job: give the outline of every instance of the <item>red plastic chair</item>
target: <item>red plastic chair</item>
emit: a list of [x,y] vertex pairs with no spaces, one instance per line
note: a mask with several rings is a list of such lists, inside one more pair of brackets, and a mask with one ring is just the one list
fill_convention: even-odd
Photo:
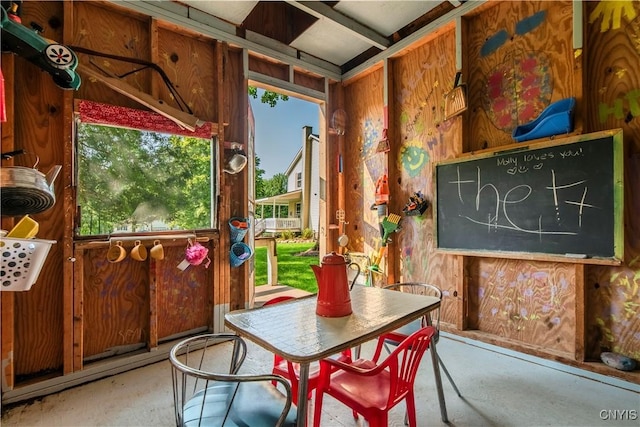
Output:
[[426,326],[413,333],[401,342],[384,361],[378,364],[370,360],[360,359],[350,364],[335,360],[321,360],[320,365],[320,374],[316,392],[314,419],[314,427],[319,427],[324,393],[328,394],[354,410],[354,417],[358,417],[356,413],[362,414],[368,422],[370,427],[386,427],[388,423],[388,412],[402,400],[406,400],[409,425],[416,426],[416,412],[414,394],[414,384],[417,371],[424,352],[428,349],[431,339],[437,330],[432,326]]
[[[297,405],[298,393],[298,387],[300,378],[299,371],[299,364],[291,362],[274,353],[274,361],[272,373],[280,375],[289,380],[291,385],[293,405]],[[309,369],[308,390],[307,399],[311,399],[312,391],[316,389],[319,375],[319,364],[312,364]],[[265,306],[275,304],[295,298],[291,296],[281,296],[270,299],[262,305]],[[351,349],[342,352],[337,359],[343,362],[351,363]],[[273,385],[278,385],[274,380]]]
[[[429,313],[422,318],[410,323],[390,333],[382,335],[378,339],[384,343],[384,348],[390,353],[390,346],[396,346],[409,335],[425,325],[435,326],[436,330],[436,334],[431,340],[437,345],[439,341],[440,321],[440,307],[436,311],[435,323]],[[436,297],[442,301],[442,292],[437,286],[429,284],[412,282],[408,283],[397,283],[385,286],[386,289],[409,293]],[[439,364],[458,396],[462,397],[458,388],[438,353],[437,357]],[[378,344],[372,360],[377,362],[383,346]]]

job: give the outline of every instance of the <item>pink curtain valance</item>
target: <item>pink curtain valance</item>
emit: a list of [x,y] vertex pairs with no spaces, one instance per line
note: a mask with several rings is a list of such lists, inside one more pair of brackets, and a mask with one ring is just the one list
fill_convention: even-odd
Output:
[[210,122],[207,122],[192,132],[181,127],[171,120],[157,113],[153,112],[112,105],[84,100],[79,101],[79,111],[80,120],[84,123],[89,123],[120,127],[164,133],[202,138],[211,138],[212,134],[212,126]]

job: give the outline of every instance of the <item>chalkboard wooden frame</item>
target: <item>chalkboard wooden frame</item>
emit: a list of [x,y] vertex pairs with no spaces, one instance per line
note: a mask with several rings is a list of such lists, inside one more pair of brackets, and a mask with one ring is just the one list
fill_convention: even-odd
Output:
[[434,222],[437,251],[465,255],[609,265],[618,265],[624,260],[624,227],[623,138],[621,128],[549,141],[516,144],[464,155],[457,158],[436,163],[434,170]]

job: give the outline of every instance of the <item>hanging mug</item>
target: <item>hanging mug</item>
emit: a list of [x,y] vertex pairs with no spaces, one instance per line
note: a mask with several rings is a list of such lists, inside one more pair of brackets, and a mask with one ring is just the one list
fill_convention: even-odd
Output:
[[134,260],[141,261],[145,261],[147,257],[147,251],[145,246],[141,244],[141,240],[136,240],[134,244],[134,246],[131,251],[131,256]]
[[154,242],[154,246],[150,249],[150,256],[156,260],[160,260],[164,259],[164,250],[162,245],[160,241],[159,240],[155,240]]
[[107,260],[111,263],[116,263],[122,261],[126,256],[126,251],[122,245],[122,241],[116,241],[115,245],[111,245],[107,253]]

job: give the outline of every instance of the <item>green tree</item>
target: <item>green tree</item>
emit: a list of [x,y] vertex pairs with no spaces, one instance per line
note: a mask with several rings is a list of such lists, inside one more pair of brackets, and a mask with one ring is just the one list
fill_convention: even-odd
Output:
[[261,161],[259,157],[255,155],[255,197],[258,199],[266,197],[265,192],[264,185],[264,178],[265,170],[259,167]]
[[[258,199],[268,197],[268,194],[266,190],[266,184],[267,180],[264,179],[265,170],[259,167],[261,160],[257,155],[255,158],[255,198]],[[257,212],[258,216],[264,215],[265,219],[272,216],[272,210],[273,210],[271,206],[266,206],[260,208]]]
[[[277,174],[272,179],[264,180],[265,169],[259,168],[260,160],[256,155],[255,160],[255,198],[259,199],[285,193],[287,188],[287,177],[283,174]],[[278,101],[288,101],[289,96],[265,90],[261,96],[261,102],[267,104],[271,107],[275,107]],[[266,206],[257,213],[263,212],[264,217],[272,217],[273,206]],[[258,97],[258,88],[250,85],[248,89],[249,96],[255,99]]]
[[[259,199],[286,193],[287,189],[287,176],[282,173],[277,174],[268,180],[263,178],[265,171],[259,168],[260,159],[256,156],[256,164],[255,185],[256,199]],[[259,210],[258,214],[263,213],[265,218],[272,217],[273,211],[273,206],[265,206]],[[286,207],[283,211],[281,207],[281,213],[287,213]]]
[[[267,104],[271,107],[276,107],[278,100],[284,101],[288,101],[289,97],[287,95],[281,94],[274,92],[265,90],[261,96],[261,102]],[[252,86],[248,86],[248,93],[252,98],[257,99],[258,95],[258,89]]]
[[78,129],[78,154],[79,172],[78,201],[82,214],[82,223],[78,233],[85,235],[108,234],[125,225],[133,232],[149,228],[154,220],[161,220],[172,228],[183,229],[206,228],[210,227],[211,198],[210,194],[211,178],[211,141],[209,140],[95,125],[79,124]]
[[265,180],[264,184],[265,188],[265,197],[273,196],[286,193],[287,191],[287,177],[284,173],[279,173],[275,175],[270,179]]

